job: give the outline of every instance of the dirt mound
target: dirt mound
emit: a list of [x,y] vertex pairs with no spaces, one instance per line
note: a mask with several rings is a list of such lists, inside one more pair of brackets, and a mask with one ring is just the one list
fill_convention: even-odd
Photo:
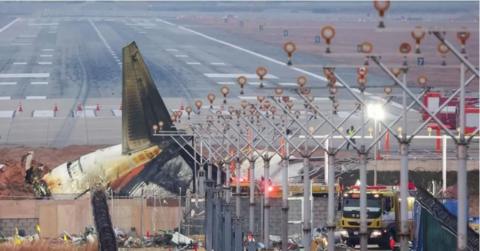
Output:
[[34,158],[32,162],[32,166],[37,167],[44,165],[44,171],[47,172],[51,169],[69,160],[75,159],[82,155],[96,150],[105,146],[69,146],[61,149],[44,147],[40,147],[34,148],[33,147],[21,147],[8,147],[0,148],[0,165],[4,165],[0,172],[0,196],[33,196],[33,189],[31,185],[25,184],[25,169],[21,162],[21,157],[29,151],[34,151]]

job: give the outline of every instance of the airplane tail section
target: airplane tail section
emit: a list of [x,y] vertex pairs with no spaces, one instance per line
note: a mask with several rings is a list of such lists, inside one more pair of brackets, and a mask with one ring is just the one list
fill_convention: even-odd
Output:
[[122,135],[123,133],[122,150],[123,154],[129,153],[141,150],[153,145],[154,143],[158,145],[165,145],[163,141],[168,141],[168,137],[152,137],[153,125],[161,126],[161,131],[175,131],[170,115],[157,89],[140,52],[135,42],[132,43],[123,48],[123,76],[122,99]]

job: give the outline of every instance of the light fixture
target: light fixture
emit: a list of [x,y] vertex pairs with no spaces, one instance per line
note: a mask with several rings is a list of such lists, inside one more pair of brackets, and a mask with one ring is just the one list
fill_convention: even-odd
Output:
[[213,93],[209,93],[207,96],[207,98],[210,104],[210,109],[214,108],[213,107],[213,103],[215,99],[215,95]]
[[387,11],[390,5],[390,1],[386,0],[387,1],[374,0],[374,6],[377,11],[378,11],[380,18],[378,28],[385,28],[384,19],[385,12]]
[[420,26],[416,26],[412,32],[411,33],[412,38],[415,40],[415,53],[419,54],[421,53],[420,48],[420,44],[423,39],[424,38],[426,33],[424,29]]
[[244,76],[239,76],[237,79],[237,83],[239,84],[241,89],[240,93],[241,95],[244,94],[244,87],[247,82],[247,78]]
[[325,39],[327,45],[325,53],[331,53],[330,47],[331,41],[335,36],[335,29],[333,26],[327,25],[322,28],[320,33],[323,39]]
[[287,65],[292,65],[292,59],[291,61],[294,52],[296,51],[296,45],[292,42],[286,42],[283,47],[284,51],[287,53],[288,59]]
[[263,88],[263,80],[265,76],[266,76],[268,72],[267,68],[266,68],[262,66],[258,67],[257,66],[256,73],[260,80],[260,88]]

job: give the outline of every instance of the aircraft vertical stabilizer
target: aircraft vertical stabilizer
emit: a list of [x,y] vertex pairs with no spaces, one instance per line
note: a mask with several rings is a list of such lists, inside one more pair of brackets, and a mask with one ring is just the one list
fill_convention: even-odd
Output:
[[165,146],[168,140],[167,137],[152,137],[152,126],[161,122],[163,123],[162,131],[174,131],[175,129],[171,120],[170,115],[157,89],[140,52],[134,41],[127,46],[123,48],[123,76],[122,99],[122,153],[124,154],[142,150],[155,144]]

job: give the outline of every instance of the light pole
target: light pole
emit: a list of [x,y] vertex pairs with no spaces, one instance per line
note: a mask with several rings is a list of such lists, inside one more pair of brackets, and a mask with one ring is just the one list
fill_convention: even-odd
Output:
[[[371,104],[367,104],[366,108],[367,110],[367,114],[369,118],[373,119],[374,123],[374,130],[373,139],[377,138],[378,130],[378,122],[381,121],[385,118],[385,114],[383,106],[379,103],[369,103]],[[375,148],[374,155],[375,162],[374,175],[374,185],[377,185],[377,161],[379,158],[378,145],[378,141],[375,145],[374,150]]]

